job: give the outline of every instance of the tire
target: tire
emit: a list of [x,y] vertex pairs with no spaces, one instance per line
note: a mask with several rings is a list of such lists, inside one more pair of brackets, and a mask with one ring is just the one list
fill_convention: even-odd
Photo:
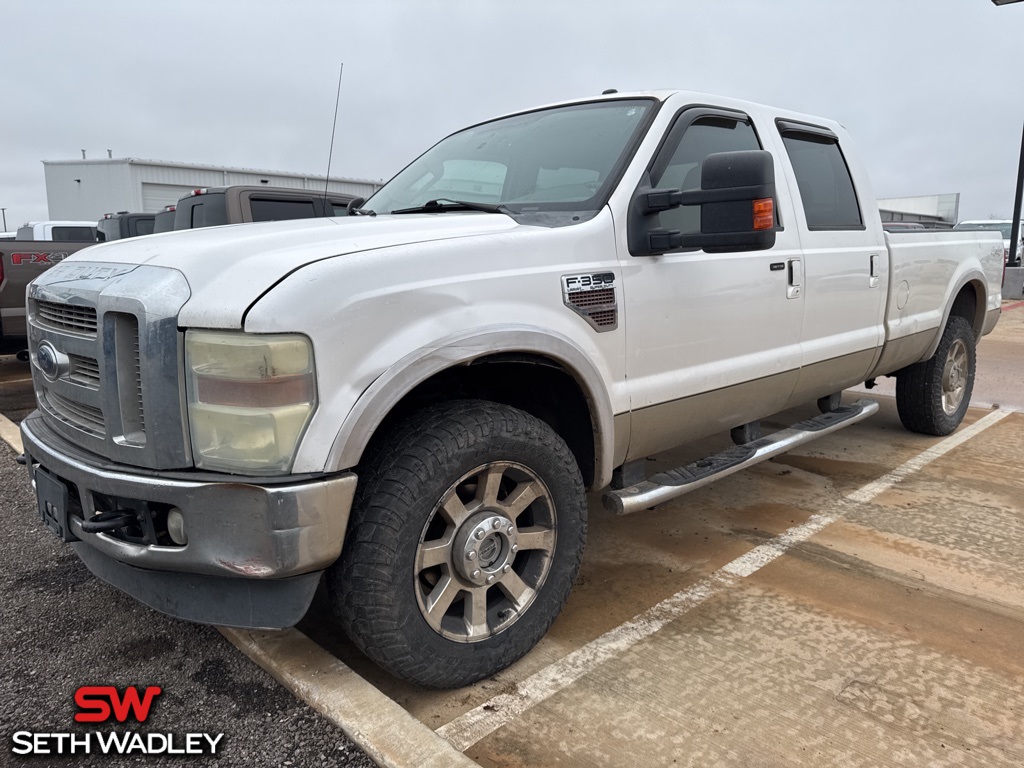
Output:
[[950,316],[935,354],[928,360],[909,366],[898,373],[896,391],[898,412],[902,423],[908,430],[924,434],[943,436],[952,433],[960,424],[968,408],[972,393],[976,367],[976,342],[972,327],[967,320],[959,316]]
[[422,686],[441,688],[462,687],[499,672],[529,651],[540,639],[563,608],[578,573],[586,537],[587,509],[583,479],[568,445],[545,423],[520,410],[486,401],[463,400],[431,406],[413,415],[370,447],[360,467],[359,483],[341,559],[328,570],[327,583],[334,611],[350,638],[365,654],[391,674]]

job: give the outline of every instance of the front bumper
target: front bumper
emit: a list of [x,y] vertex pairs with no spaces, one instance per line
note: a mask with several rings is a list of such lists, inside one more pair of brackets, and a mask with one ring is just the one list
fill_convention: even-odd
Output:
[[[357,479],[351,472],[285,483],[254,483],[233,477],[195,474],[195,480],[114,464],[77,449],[49,428],[38,411],[24,419],[20,429],[32,482],[40,466],[68,487],[73,500],[66,527],[74,549],[94,574],[150,606],[171,615],[195,621],[246,627],[281,627],[295,624],[307,610],[322,571],[340,556]],[[81,524],[101,507],[99,499],[146,509],[176,507],[182,514],[188,539],[184,546],[130,542],[109,533],[86,533]]]

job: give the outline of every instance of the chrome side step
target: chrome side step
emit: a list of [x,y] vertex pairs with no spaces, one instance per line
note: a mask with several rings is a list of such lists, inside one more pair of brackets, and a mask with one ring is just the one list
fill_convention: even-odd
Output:
[[618,490],[607,490],[602,497],[605,509],[621,515],[644,510],[703,487],[714,481],[754,465],[806,443],[861,421],[877,412],[879,407],[876,400],[862,399],[851,404],[801,422],[752,442],[733,447],[680,468],[662,472],[638,484]]

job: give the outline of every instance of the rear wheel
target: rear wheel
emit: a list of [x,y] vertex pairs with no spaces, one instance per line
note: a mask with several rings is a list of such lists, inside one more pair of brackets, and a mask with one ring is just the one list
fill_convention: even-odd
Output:
[[427,408],[390,433],[367,453],[341,559],[328,572],[328,583],[336,613],[353,641],[374,661],[397,676],[425,686],[454,687],[470,684],[508,666],[535,645],[561,610],[578,571],[585,539],[587,510],[582,478],[569,447],[547,424],[517,409],[482,401],[457,401]]
[[959,316],[951,316],[935,353],[930,359],[903,369],[897,376],[897,406],[901,421],[906,428],[915,432],[940,436],[950,434],[959,426],[969,405],[974,383],[976,360],[976,343],[973,330],[967,320]]

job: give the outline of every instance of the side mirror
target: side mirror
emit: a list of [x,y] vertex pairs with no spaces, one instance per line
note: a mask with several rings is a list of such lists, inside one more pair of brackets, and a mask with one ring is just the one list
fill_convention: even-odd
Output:
[[[754,150],[708,154],[702,165],[700,189],[691,191],[640,187],[631,204],[628,241],[631,254],[635,256],[655,255],[683,248],[701,248],[715,252],[768,249],[774,246],[776,238],[774,208],[776,195],[773,158],[768,151]],[[658,228],[653,215],[684,205],[701,205],[701,229],[699,233],[686,233]]]

